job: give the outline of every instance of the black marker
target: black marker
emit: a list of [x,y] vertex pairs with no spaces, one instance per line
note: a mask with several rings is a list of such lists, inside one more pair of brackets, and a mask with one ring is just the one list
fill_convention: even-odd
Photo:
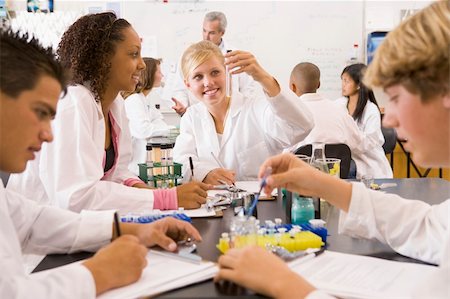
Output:
[[114,214],[114,224],[117,236],[118,237],[122,236],[121,235],[120,225],[119,220],[118,214],[116,211]]
[[194,177],[194,169],[192,157],[189,157],[189,161],[191,173],[191,181]]

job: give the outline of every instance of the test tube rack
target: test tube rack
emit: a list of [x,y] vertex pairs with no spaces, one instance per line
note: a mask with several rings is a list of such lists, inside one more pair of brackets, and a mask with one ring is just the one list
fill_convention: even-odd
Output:
[[[182,164],[176,163],[163,165],[159,162],[154,162],[151,167],[145,163],[138,164],[139,168],[139,178],[146,183],[156,188],[165,187],[169,187],[178,186],[181,182],[182,176],[181,174]],[[151,172],[151,177],[148,176]]]
[[309,231],[299,231],[294,234],[286,232],[285,233],[265,234],[264,235],[258,234],[249,234],[229,237],[228,234],[222,236],[219,240],[219,242],[216,246],[221,253],[226,253],[231,248],[241,248],[250,245],[257,245],[265,249],[268,244],[276,246],[280,246],[286,249],[290,252],[305,250],[311,248],[321,248],[324,244],[322,241],[321,237]]
[[121,222],[130,223],[149,223],[162,219],[166,217],[172,217],[176,219],[185,221],[191,223],[192,223],[192,219],[184,213],[175,212],[170,214],[153,213],[145,214],[147,213],[141,214],[135,214],[131,213],[123,215],[120,216],[120,218]]

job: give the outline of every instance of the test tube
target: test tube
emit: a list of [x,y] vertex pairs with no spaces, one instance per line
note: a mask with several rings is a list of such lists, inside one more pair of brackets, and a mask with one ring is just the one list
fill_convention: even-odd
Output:
[[150,140],[151,143],[150,143],[153,149],[152,152],[152,158],[154,167],[153,170],[153,174],[156,188],[160,187],[159,179],[159,175],[161,175],[161,169],[160,165],[161,161],[161,143],[156,140]]
[[[226,78],[226,96],[227,100],[231,100],[232,86],[231,82],[232,83],[230,70],[228,66],[228,65],[225,66]],[[231,52],[231,50],[227,50],[227,53]]]
[[162,188],[166,188],[168,187],[168,183],[167,181],[168,177],[167,160],[167,144],[162,144],[161,147],[161,158],[162,176],[163,177],[162,180],[161,186]]
[[152,186],[154,185],[153,178],[153,153],[152,146],[149,144],[146,145],[147,156],[146,160],[147,168],[147,178],[148,182],[146,183],[150,186]]
[[167,155],[167,160],[166,160],[168,167],[169,183],[169,187],[173,187],[175,184],[175,176],[173,158],[173,144],[168,144],[167,147],[166,151]]

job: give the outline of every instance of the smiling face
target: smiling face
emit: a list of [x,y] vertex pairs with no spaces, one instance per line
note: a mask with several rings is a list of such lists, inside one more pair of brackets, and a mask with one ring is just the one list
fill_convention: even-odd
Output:
[[138,83],[141,71],[145,69],[145,64],[141,56],[141,42],[139,36],[132,27],[127,27],[123,32],[124,40],[116,44],[115,52],[111,60],[111,66],[108,83],[108,89],[112,88],[118,91],[133,91]]
[[186,81],[185,80],[186,85],[196,98],[205,103],[207,107],[220,104],[225,101],[225,79],[226,81],[225,72],[225,67],[216,56],[212,55],[211,57],[201,64],[190,73]]
[[411,153],[414,161],[422,167],[443,167],[450,166],[450,95],[446,95],[436,96],[432,99],[423,102],[419,95],[412,94],[401,85],[398,84],[385,89],[389,97],[389,101],[384,114],[383,125],[387,127],[392,127],[396,129],[400,139],[406,139],[407,141],[404,145],[406,150]]
[[22,172],[25,168],[28,160],[33,160],[35,156],[34,153],[40,150],[43,142],[51,142],[53,138],[51,130],[50,121],[54,118],[58,99],[61,92],[61,86],[59,82],[52,77],[44,75],[40,77],[35,87],[31,90],[22,91],[15,99],[1,92],[0,105],[0,135],[1,139],[0,146],[0,169],[6,172],[15,173]]

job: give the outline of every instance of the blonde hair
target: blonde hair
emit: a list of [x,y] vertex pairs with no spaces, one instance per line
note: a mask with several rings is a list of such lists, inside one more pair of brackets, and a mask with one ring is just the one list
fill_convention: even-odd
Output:
[[213,43],[209,41],[205,40],[206,41],[201,41],[190,46],[186,49],[182,57],[181,64],[181,68],[184,80],[186,80],[193,71],[195,69],[200,65],[212,57],[216,56],[223,65],[224,61],[224,58],[218,46]]
[[437,1],[405,21],[396,29],[388,34],[386,39],[377,50],[373,61],[370,65],[365,75],[364,82],[369,86],[386,88],[398,84],[404,86],[409,92],[419,95],[424,102],[438,95],[444,95],[449,93],[450,12],[450,1]]

